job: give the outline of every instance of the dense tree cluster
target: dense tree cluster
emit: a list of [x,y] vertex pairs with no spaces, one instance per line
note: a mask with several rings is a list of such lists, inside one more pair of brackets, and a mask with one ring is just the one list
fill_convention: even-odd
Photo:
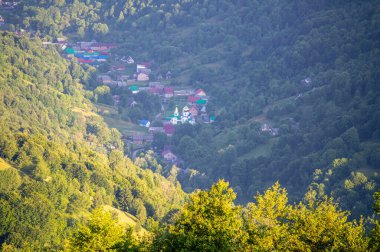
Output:
[[[178,212],[173,215],[169,223],[156,228],[153,234],[137,239],[127,232],[123,242],[120,242],[121,234],[117,232],[118,228],[117,224],[107,216],[99,220],[99,212],[95,212],[86,225],[75,232],[71,242],[75,246],[84,249],[88,246],[99,249],[114,248],[119,251],[131,251],[137,250],[150,251],[356,251],[378,251],[378,222],[371,236],[366,235],[362,220],[358,221],[348,221],[348,212],[341,211],[331,198],[316,200],[308,195],[304,201],[297,204],[289,204],[286,190],[277,183],[263,193],[257,195],[254,202],[250,203],[245,207],[237,206],[233,203],[236,195],[226,182],[220,181],[206,191],[198,191],[191,194],[190,201]],[[113,246],[113,244],[126,244],[129,250],[124,247]],[[100,233],[104,235],[105,239],[95,240]]]
[[[137,167],[129,158],[124,156],[120,132],[115,129],[110,129],[96,112],[90,101],[84,97],[85,91],[79,81],[86,82],[90,75],[74,62],[68,62],[62,59],[55,49],[41,48],[41,42],[36,37],[34,42],[27,37],[19,37],[3,31],[0,35],[0,66],[2,70],[0,75],[0,201],[1,224],[0,232],[0,243],[17,248],[35,250],[53,250],[62,248],[65,238],[81,222],[83,217],[92,209],[105,205],[110,205],[138,216],[141,226],[149,218],[160,220],[172,209],[181,206],[185,196],[178,183],[175,185],[160,175],[149,170]],[[100,88],[94,91],[95,95],[101,94],[107,91]]]

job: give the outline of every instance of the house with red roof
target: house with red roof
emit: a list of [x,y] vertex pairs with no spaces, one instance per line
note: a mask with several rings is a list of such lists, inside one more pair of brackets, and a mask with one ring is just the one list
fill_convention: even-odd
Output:
[[199,88],[200,89],[195,90],[195,92],[194,92],[196,97],[201,97],[202,98],[207,96],[205,91],[203,89]]
[[156,95],[158,95],[162,94],[162,89],[155,87],[149,87],[148,92],[148,93]]
[[171,87],[164,87],[164,97],[166,98],[170,98],[174,96],[174,89]]
[[114,71],[124,71],[126,69],[125,65],[120,65],[116,66],[118,65],[113,65],[112,67],[111,65],[111,70]]
[[171,151],[170,150],[166,150],[162,152],[162,157],[167,161],[171,162],[175,162],[177,160],[177,156]]
[[196,102],[201,98],[193,96],[188,96],[187,99],[187,103],[189,104],[193,104],[191,105],[196,104]]
[[175,127],[170,123],[167,123],[163,125],[164,131],[167,134],[165,135],[171,136],[173,135],[175,131]]
[[137,76],[137,81],[149,81],[149,75],[141,72],[141,74],[140,72]]
[[192,106],[190,109],[190,114],[194,117],[198,116],[198,108],[196,106]]

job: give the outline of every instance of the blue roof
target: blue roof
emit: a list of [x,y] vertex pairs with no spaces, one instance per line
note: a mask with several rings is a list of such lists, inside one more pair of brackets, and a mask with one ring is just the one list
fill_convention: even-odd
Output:
[[149,120],[139,120],[139,125],[144,125],[144,126],[148,124],[149,122]]

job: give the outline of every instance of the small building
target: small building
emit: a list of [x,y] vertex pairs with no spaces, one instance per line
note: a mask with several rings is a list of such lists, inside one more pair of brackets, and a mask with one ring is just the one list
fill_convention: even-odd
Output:
[[165,74],[167,75],[165,76],[167,80],[171,79],[172,78],[172,74],[171,71],[169,71]]
[[164,159],[169,162],[175,162],[177,160],[177,156],[171,151],[170,150],[166,150],[161,153],[163,154],[161,154]]
[[127,56],[129,57],[126,59],[127,64],[134,64],[135,61],[134,60],[131,56]]
[[190,109],[190,114],[194,117],[198,116],[198,108],[196,106],[192,106]]
[[103,84],[108,85],[112,83],[112,80],[110,76],[108,75],[99,75],[97,78],[99,82],[101,82]]
[[141,69],[140,73],[144,73],[148,75],[151,74],[152,70],[148,68],[144,68],[146,69]]
[[146,91],[151,94],[158,95],[162,94],[162,89],[154,87],[148,87],[150,88]]
[[165,131],[163,127],[149,127],[149,130],[147,130],[151,133],[165,133]]
[[192,96],[188,96],[187,99],[187,103],[192,105],[198,103],[196,102],[200,99],[198,97]]
[[111,71],[125,71],[126,69],[127,68],[123,65],[112,65],[111,67]]
[[204,90],[202,89],[196,89],[194,93],[196,97],[201,97],[202,98],[207,96]]
[[139,73],[143,71],[145,68],[146,70],[146,66],[142,64],[137,64],[136,67],[136,72]]
[[171,136],[173,135],[175,131],[175,127],[171,124],[169,123],[167,123],[163,125],[163,127],[164,131],[167,136]]
[[129,88],[132,93],[132,94],[136,94],[139,93],[140,89],[139,86],[133,85],[134,86],[130,86]]
[[0,14],[0,26],[5,24],[5,20]]
[[154,82],[149,82],[149,87],[154,87],[162,89],[164,88],[164,84],[160,83],[162,82],[156,81],[152,81]]
[[145,73],[140,72],[137,76],[137,81],[149,81],[149,75]]
[[68,47],[65,49],[65,53],[68,55],[74,55],[75,51],[74,48],[70,47]]
[[152,142],[153,140],[153,135],[151,134],[146,135],[140,134],[135,134],[133,135],[132,136],[132,140],[134,144],[136,144],[141,145],[145,143]]
[[56,39],[58,44],[63,44],[61,45],[67,44],[67,39],[62,37],[60,37]]
[[260,131],[263,132],[270,132],[271,131],[271,127],[267,124],[265,123],[261,126]]
[[179,90],[175,90],[174,92],[174,96],[189,96],[193,95],[194,91],[193,93],[193,90],[189,89],[183,89]]
[[120,102],[120,95],[114,95],[112,96],[114,103],[114,105],[117,106]]
[[200,99],[196,101],[196,104],[199,105],[203,105],[203,106],[207,104],[207,100]]
[[210,123],[211,123],[215,122],[216,118],[215,116],[210,116],[210,120],[209,118]]
[[139,120],[139,126],[141,126],[149,128],[151,123],[150,122],[149,120]]
[[164,93],[164,97],[166,98],[170,98],[174,96],[174,89],[171,87],[166,87],[163,89]]

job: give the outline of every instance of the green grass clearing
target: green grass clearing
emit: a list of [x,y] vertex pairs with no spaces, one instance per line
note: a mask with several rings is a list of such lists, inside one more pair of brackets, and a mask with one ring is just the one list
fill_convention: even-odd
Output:
[[269,140],[268,143],[259,145],[255,148],[249,152],[245,154],[238,158],[242,159],[253,159],[257,158],[261,156],[265,157],[269,157],[271,154],[271,150],[273,146],[278,140],[277,138],[273,138]]
[[[118,220],[118,223],[122,225],[134,228],[136,228],[138,221],[138,219],[134,216],[126,212],[124,212],[120,210],[108,205],[104,205],[103,208],[104,210],[115,214]],[[140,227],[136,230],[137,234],[142,235],[148,233],[144,228]]]
[[147,134],[148,132],[148,128],[137,125],[130,122],[128,122],[114,116],[107,115],[103,115],[103,117],[106,122],[109,126],[109,127],[118,129],[123,135],[130,135],[136,133],[142,133]]
[[10,166],[4,159],[0,158],[0,170],[5,170],[11,168],[11,164]]

